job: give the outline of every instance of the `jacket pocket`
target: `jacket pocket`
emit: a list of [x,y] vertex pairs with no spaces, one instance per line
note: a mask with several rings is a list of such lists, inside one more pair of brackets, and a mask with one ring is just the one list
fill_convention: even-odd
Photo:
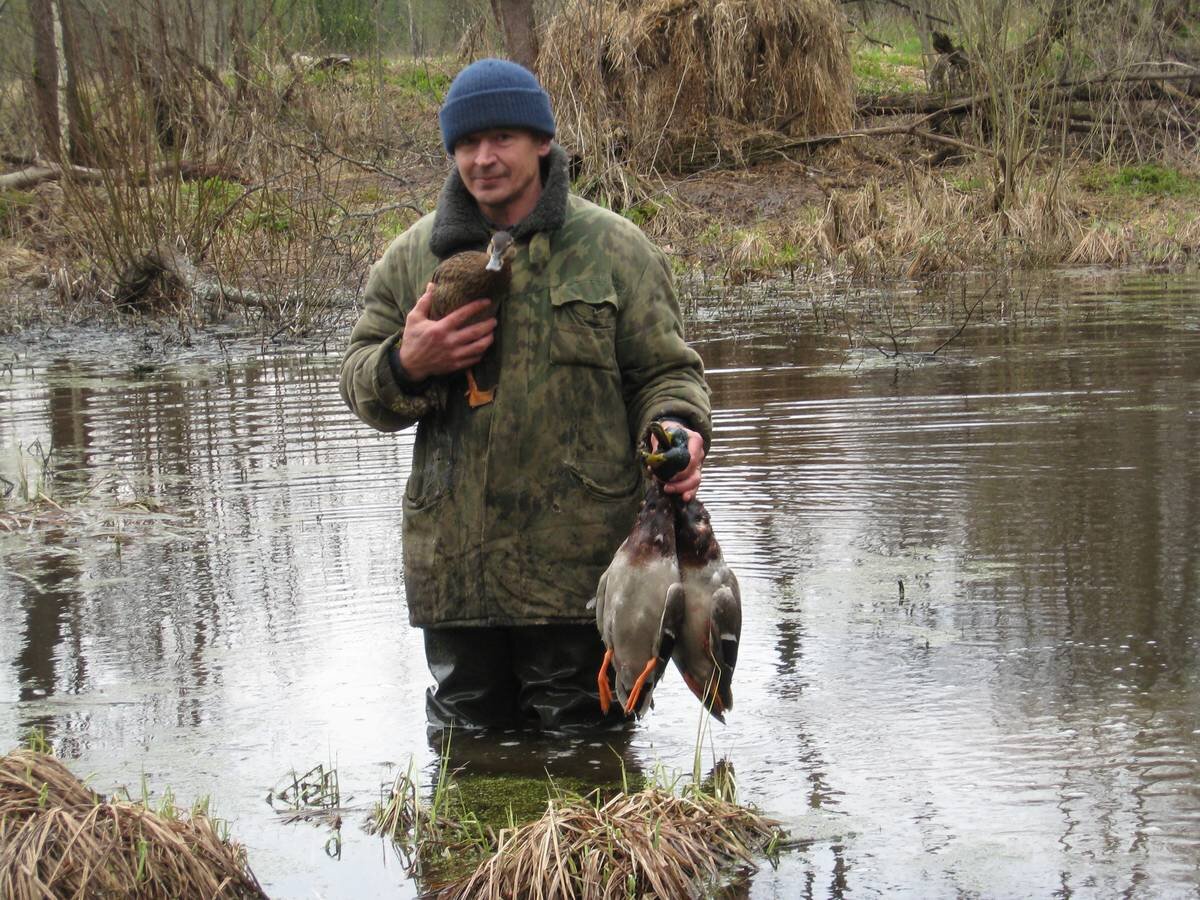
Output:
[[453,468],[451,448],[453,437],[444,422],[423,421],[419,424],[413,451],[411,469],[405,488],[404,499],[406,506],[415,509],[423,509],[434,504],[449,492],[453,477]]
[[617,367],[615,345],[617,310],[617,299],[611,283],[605,281],[574,281],[550,288],[553,313],[550,352],[551,364],[585,366],[615,371]]
[[601,501],[627,501],[638,493],[642,480],[641,470],[637,465],[592,467],[592,472],[585,472],[581,466],[568,461],[565,466],[576,484],[594,499]]
[[405,595],[411,623],[417,626],[437,623],[449,618],[446,580],[450,573],[442,530],[444,520],[447,513],[444,494],[438,498],[414,500],[407,490],[402,502],[403,518],[402,556],[404,569]]

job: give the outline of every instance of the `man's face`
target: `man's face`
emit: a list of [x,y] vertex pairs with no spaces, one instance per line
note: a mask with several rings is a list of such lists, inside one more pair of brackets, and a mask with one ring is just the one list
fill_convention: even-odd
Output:
[[522,129],[498,128],[472,133],[460,139],[454,146],[455,163],[464,184],[487,217],[498,225],[514,225],[531,212],[541,194],[540,160],[550,152],[551,139]]

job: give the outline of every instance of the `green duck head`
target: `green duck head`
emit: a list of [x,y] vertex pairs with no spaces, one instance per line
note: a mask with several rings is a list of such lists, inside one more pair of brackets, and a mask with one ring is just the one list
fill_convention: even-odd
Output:
[[497,231],[493,235],[487,249],[489,260],[485,267],[488,272],[500,272],[504,265],[515,253],[515,244],[510,233],[506,231]]
[[689,466],[691,460],[687,433],[681,429],[669,429],[660,421],[651,422],[647,442],[651,435],[658,440],[658,450],[641,450],[642,460],[657,479],[663,482],[669,481]]

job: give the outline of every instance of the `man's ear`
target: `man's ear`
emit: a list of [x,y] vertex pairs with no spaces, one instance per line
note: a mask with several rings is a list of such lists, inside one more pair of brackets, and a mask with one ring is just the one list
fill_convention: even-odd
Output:
[[539,157],[544,157],[548,155],[550,151],[552,143],[552,137],[542,134],[536,135],[537,143],[537,153]]

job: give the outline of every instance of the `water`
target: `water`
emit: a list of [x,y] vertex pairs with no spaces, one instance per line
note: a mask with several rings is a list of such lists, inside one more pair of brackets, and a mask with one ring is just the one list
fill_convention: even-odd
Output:
[[[845,299],[784,285],[731,304],[701,299],[689,309],[689,334],[710,368],[717,436],[702,492],[744,592],[745,625],[732,714],[705,739],[705,766],[722,754],[734,761],[743,797],[783,820],[803,845],[749,881],[751,897],[1195,896],[1200,883],[1200,437],[1200,281],[1127,276],[1102,280],[1062,278],[984,299],[963,333],[933,357],[884,355],[895,348],[930,351],[955,331],[977,294],[907,295],[889,323],[871,293]],[[0,372],[0,471],[13,478],[16,445],[54,444],[57,492],[91,491],[87,513],[37,531],[0,534],[0,749],[10,748],[32,724],[46,727],[58,752],[99,790],[170,787],[182,801],[210,795],[273,897],[415,896],[398,858],[359,827],[395,767],[431,765],[422,712],[426,675],[419,634],[407,626],[399,560],[400,506],[412,435],[378,436],[352,418],[336,397],[336,354],[214,352],[177,346],[149,357],[133,338],[96,348],[46,345]],[[657,707],[617,749],[630,768],[691,770],[699,709],[673,671],[656,692]],[[618,759],[605,745],[499,739],[458,746],[474,770],[607,774]],[[347,807],[339,856],[319,825],[283,825],[264,798],[283,775],[335,764]]]

